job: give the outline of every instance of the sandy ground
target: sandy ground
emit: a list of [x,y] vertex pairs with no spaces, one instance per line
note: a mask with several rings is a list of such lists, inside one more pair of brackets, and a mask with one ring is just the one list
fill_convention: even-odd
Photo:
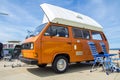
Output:
[[[67,72],[62,74],[58,74],[54,73],[52,69],[49,65],[45,68],[38,68],[37,66],[27,65],[21,67],[17,67],[13,68],[11,66],[5,67],[3,66],[6,65],[11,65],[12,63],[10,62],[0,61],[0,80],[120,80],[120,73],[112,73],[108,75],[106,75],[106,73],[102,71],[102,70],[101,66],[100,68],[97,68],[97,70],[93,72],[90,72],[91,66],[93,65],[89,64],[82,64],[84,63],[76,64],[72,64],[70,65],[68,70]],[[13,64],[16,65],[16,64],[17,63]],[[22,65],[24,64],[22,63],[21,63]]]

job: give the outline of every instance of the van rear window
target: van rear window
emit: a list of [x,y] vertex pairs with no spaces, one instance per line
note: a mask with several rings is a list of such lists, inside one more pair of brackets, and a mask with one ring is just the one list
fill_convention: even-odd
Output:
[[101,34],[99,32],[93,31],[92,32],[92,38],[95,40],[102,40]]

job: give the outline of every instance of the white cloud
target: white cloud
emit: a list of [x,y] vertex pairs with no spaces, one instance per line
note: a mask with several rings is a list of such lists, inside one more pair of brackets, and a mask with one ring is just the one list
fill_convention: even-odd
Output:
[[117,27],[118,26],[114,27],[110,27],[105,29],[105,32],[109,39],[111,40],[120,39],[120,34],[119,36],[120,32],[119,26]]
[[96,19],[100,19],[99,20],[104,18],[107,14],[108,8],[107,10],[107,5],[105,5],[105,1],[103,0],[90,0],[90,2],[89,2],[87,7],[89,10],[91,14],[92,12],[91,16],[92,14]]
[[11,22],[12,21],[22,22],[21,23],[29,22],[33,24],[40,22],[40,21],[35,18],[32,14],[28,13],[28,11],[23,8],[22,7],[12,3],[6,1],[4,5],[3,3],[3,6],[2,11],[7,13],[10,15],[5,19],[9,19],[7,20]]
[[118,26],[113,26],[105,28],[105,31],[104,31],[108,40],[110,48],[119,48],[120,46],[120,34],[119,36],[120,32],[120,27]]
[[32,14],[28,13],[28,11],[21,7],[17,5],[10,2],[8,2],[9,0],[8,1],[4,1],[3,3],[0,3],[0,11],[3,12],[10,14],[7,16],[0,16],[1,17],[0,22],[0,37],[1,37],[0,41],[2,42],[10,40],[23,40],[25,37],[27,33],[26,32],[27,29],[34,30],[35,27],[33,26],[36,26],[40,24],[40,20],[36,19]]
[[0,37],[1,37],[0,41],[5,42],[5,41],[14,40],[23,40],[25,38],[26,34],[26,30],[23,28],[18,27],[18,28],[13,25],[9,25],[9,27],[6,27],[6,25],[4,26],[5,25],[0,25],[1,26],[3,27],[0,27],[1,28],[0,31]]

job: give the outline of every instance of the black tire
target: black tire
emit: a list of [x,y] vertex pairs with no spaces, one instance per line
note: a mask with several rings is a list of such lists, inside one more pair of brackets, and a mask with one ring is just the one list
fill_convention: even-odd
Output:
[[[52,64],[52,66],[53,70],[57,73],[64,73],[68,68],[68,59],[66,57],[62,56],[57,56],[59,57],[56,57]],[[61,60],[64,66],[61,66],[64,68],[61,68],[61,69],[56,66],[58,65],[59,67],[60,63],[60,59]],[[59,62],[59,63],[58,64],[58,62]],[[61,63],[61,65],[62,65],[62,64]]]
[[41,68],[43,68],[47,66],[47,64],[38,64],[37,66]]

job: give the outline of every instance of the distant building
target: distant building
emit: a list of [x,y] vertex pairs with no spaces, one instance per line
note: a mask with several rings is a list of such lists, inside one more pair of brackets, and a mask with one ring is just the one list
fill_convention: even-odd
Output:
[[21,41],[8,41],[5,43],[3,43],[3,49],[14,49],[14,48],[16,45],[20,45],[21,43]]

